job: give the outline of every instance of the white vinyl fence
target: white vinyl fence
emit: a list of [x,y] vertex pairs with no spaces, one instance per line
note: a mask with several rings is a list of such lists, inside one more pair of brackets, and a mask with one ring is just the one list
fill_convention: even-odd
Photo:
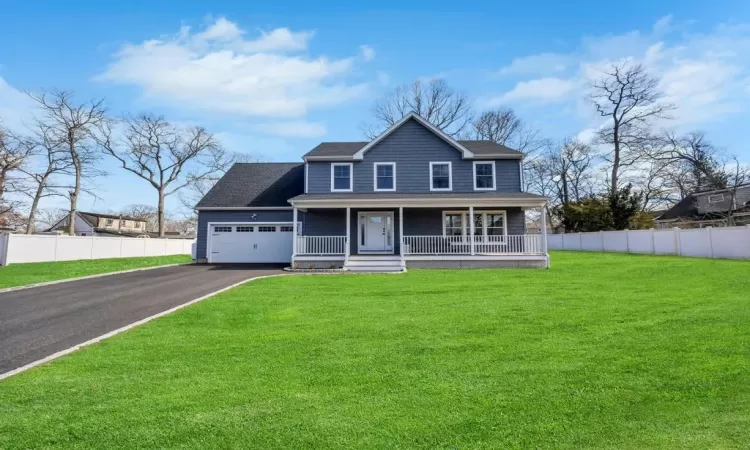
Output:
[[115,258],[159,256],[184,254],[191,255],[194,239],[168,239],[84,236],[0,234],[0,265],[7,265],[17,263],[66,261],[73,260]]
[[646,254],[656,254],[716,258],[750,259],[750,224],[749,226],[693,229],[631,230],[548,235],[548,249],[555,250],[593,251],[610,252],[624,252]]

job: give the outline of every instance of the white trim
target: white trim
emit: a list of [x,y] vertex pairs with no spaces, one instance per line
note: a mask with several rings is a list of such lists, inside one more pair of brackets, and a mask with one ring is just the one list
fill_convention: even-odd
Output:
[[198,211],[215,211],[228,210],[243,211],[262,210],[292,210],[292,207],[282,206],[277,207],[206,207],[194,208]]
[[[212,248],[212,242],[211,235],[212,237],[211,227],[215,225],[220,226],[229,225],[227,226],[247,225],[252,226],[275,225],[287,225],[292,224],[293,228],[294,226],[293,222],[287,221],[261,222],[251,222],[244,221],[240,222],[207,222],[206,239],[206,261],[210,264],[214,262],[211,260]],[[296,240],[296,236],[292,236],[292,240]]]
[[473,217],[469,215],[472,209],[474,214],[482,214],[482,230],[474,230],[477,236],[482,236],[484,241],[486,241],[488,227],[486,218],[487,214],[503,214],[503,237],[508,237],[508,231],[507,210],[473,210],[473,206],[468,210],[442,210],[442,233],[443,237],[447,237],[446,230],[446,222],[445,217],[449,214],[462,214],[462,237],[470,236],[469,232],[469,226],[472,230],[474,227],[474,222]]
[[305,177],[304,184],[304,193],[307,194],[309,189],[308,187],[309,183],[308,181],[309,179],[309,166],[307,161],[305,161],[304,168],[304,179]]
[[505,153],[501,154],[485,154],[477,155],[472,159],[479,160],[486,160],[503,159],[514,160],[518,159],[522,160],[525,159],[525,155],[521,154],[520,155],[516,154],[508,154]]
[[[473,187],[475,191],[492,191],[496,190],[496,166],[495,161],[473,161]],[[488,188],[481,188],[477,187],[477,165],[481,165],[491,164],[492,170],[492,186]]]
[[381,141],[409,120],[413,119],[424,126],[452,146],[462,153],[463,159],[469,159],[474,157],[474,153],[451,137],[414,112],[411,112],[402,118],[387,129],[354,154],[352,158],[356,160],[362,160],[364,153]]
[[[373,190],[376,192],[392,192],[396,191],[396,162],[375,162],[373,165]],[[384,189],[378,188],[377,183],[377,170],[378,166],[391,166],[393,170],[393,187],[389,189]]]
[[[353,163],[332,163],[330,168],[331,176],[331,192],[353,192],[353,176],[354,178],[353,169]],[[350,181],[348,189],[334,189],[334,168],[338,166],[348,166],[350,170]]]
[[[377,254],[394,254],[395,244],[395,219],[393,211],[359,211],[357,214],[357,249],[358,255]],[[391,227],[390,231],[391,235],[391,242],[390,249],[387,249],[387,243],[385,250],[379,251],[368,250],[362,248],[362,237],[361,233],[362,229],[362,216],[366,217],[371,216],[391,216]],[[388,222],[386,218],[386,225]]]
[[301,254],[296,257],[296,261],[345,261],[345,255],[341,254],[341,255],[317,256],[308,256],[304,254]]
[[350,161],[353,159],[351,155],[337,155],[333,156],[306,156],[302,159],[307,162],[308,161]]
[[547,255],[477,255],[473,256],[469,255],[408,255],[404,256],[405,261],[416,260],[440,260],[438,261],[447,260],[495,260],[499,261],[514,260],[522,261],[525,260],[538,260],[543,261],[547,259]]
[[510,199],[497,197],[484,199],[470,198],[438,198],[434,199],[414,198],[401,198],[389,199],[385,198],[375,199],[335,199],[313,200],[299,200],[291,203],[302,210],[318,208],[343,208],[348,206],[354,208],[360,207],[377,208],[393,208],[401,206],[413,208],[434,208],[438,207],[455,208],[472,206],[477,207],[512,207],[535,208],[547,205],[547,199],[532,200],[528,199]]
[[519,171],[520,187],[520,191],[523,192],[525,187],[524,172],[524,160],[520,160],[519,163]]
[[[441,192],[452,191],[452,163],[449,161],[429,161],[429,175],[430,191],[435,192]],[[449,170],[449,184],[448,188],[434,188],[433,179],[433,165],[446,165],[447,163]]]

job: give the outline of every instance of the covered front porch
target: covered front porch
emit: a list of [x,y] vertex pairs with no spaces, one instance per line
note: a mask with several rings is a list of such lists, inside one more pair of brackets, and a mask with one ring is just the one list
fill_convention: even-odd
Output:
[[377,266],[424,267],[467,268],[472,267],[549,267],[545,234],[525,234],[526,211],[535,208],[541,208],[545,201],[535,196],[532,202],[527,199],[503,200],[496,199],[471,202],[465,200],[418,202],[401,199],[397,202],[373,201],[354,201],[335,207],[330,202],[293,200],[294,224],[293,266],[301,268],[328,268],[341,267],[355,271],[358,265],[370,268]]

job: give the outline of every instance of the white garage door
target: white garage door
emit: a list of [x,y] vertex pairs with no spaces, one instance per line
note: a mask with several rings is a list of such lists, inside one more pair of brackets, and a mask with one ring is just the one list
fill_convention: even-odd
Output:
[[291,224],[284,223],[260,225],[256,223],[249,223],[245,224],[213,224],[210,228],[208,247],[210,263],[286,263],[291,261],[293,228]]

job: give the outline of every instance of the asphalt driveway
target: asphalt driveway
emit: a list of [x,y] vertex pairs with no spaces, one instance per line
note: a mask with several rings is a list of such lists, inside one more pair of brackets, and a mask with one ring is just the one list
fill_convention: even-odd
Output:
[[0,374],[4,373],[145,318],[190,301],[249,278],[283,273],[282,266],[264,265],[185,265],[119,274],[1,293],[0,298]]

